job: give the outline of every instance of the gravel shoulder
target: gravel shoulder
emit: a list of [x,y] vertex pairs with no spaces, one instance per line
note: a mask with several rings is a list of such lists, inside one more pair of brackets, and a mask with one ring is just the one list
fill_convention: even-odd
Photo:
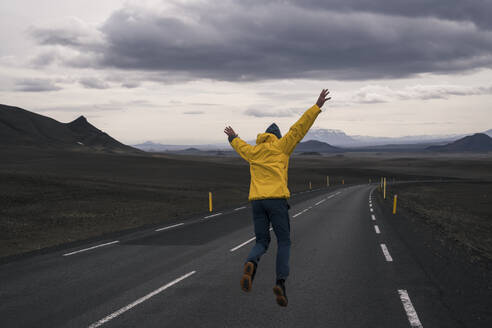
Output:
[[450,247],[462,247],[469,255],[471,261],[492,260],[492,182],[475,181],[473,182],[412,183],[392,185],[388,187],[390,197],[388,201],[392,201],[392,195],[398,194],[398,210],[406,213],[419,222],[430,226],[438,232],[440,241]]
[[[415,183],[388,185],[388,198],[384,200],[380,192],[376,192],[377,202],[384,214],[385,222],[404,244],[407,250],[437,288],[441,302],[453,313],[453,317],[462,327],[483,328],[492,326],[492,311],[490,307],[490,299],[492,299],[492,267],[490,239],[492,235],[490,194],[492,187],[490,182],[437,182],[433,183]],[[392,195],[398,194],[398,207],[396,216],[392,214]]]

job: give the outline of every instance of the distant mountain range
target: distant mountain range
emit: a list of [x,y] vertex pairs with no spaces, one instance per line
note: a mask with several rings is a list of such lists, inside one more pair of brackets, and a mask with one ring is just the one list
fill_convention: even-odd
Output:
[[104,132],[98,129],[88,122],[86,118],[82,116],[69,123],[62,123],[48,117],[41,115],[16,107],[4,105],[0,105],[0,145],[5,146],[29,146],[44,147],[77,150],[87,150],[107,152],[111,152],[140,153],[141,151],[121,143]]
[[[363,138],[392,141],[390,143],[373,145],[369,142],[361,143],[355,140],[356,136],[348,136],[343,132],[336,130],[331,130],[317,129],[307,135],[304,140],[309,139],[309,136],[315,136],[322,139],[338,140],[339,143],[349,143],[349,146],[338,147],[326,142],[318,140],[309,140],[299,143],[295,150],[295,153],[337,153],[350,151],[355,152],[412,152],[435,151],[447,151],[441,147],[446,147],[450,144],[464,139],[468,140],[466,136],[460,139],[456,134],[447,139],[442,136],[434,136],[434,139],[425,139],[432,136],[419,136],[396,138],[388,138],[366,137]],[[140,149],[152,152],[166,152],[186,154],[226,154],[233,150],[227,144],[205,145],[165,145],[151,142],[147,142],[134,146]],[[480,141],[485,143],[483,147],[475,146],[471,143],[466,143],[460,147],[450,146],[453,151],[487,151],[487,144],[484,140]],[[492,136],[492,129],[478,135],[487,137]],[[251,140],[249,144],[255,144]],[[408,144],[403,142],[408,140]]]
[[[200,145],[168,145],[156,143],[150,141],[130,147],[121,143],[88,122],[84,115],[69,123],[61,123],[51,118],[16,107],[0,105],[0,146],[32,146],[80,150],[111,152],[138,153],[142,150],[152,152],[169,152],[195,155],[225,155],[233,152],[227,143]],[[295,153],[337,153],[347,151],[430,151],[473,151],[484,152],[492,150],[492,129],[469,136],[450,135],[446,136],[412,136],[396,138],[353,136],[349,136],[338,130],[316,129],[309,132],[302,142],[295,149]]]
[[335,147],[327,143],[315,140],[307,140],[309,141],[302,142],[298,144],[294,151],[297,152],[305,152],[310,153],[314,152],[323,153],[335,153],[344,151],[341,148]]
[[439,146],[431,146],[427,148],[427,150],[441,152],[487,152],[492,151],[492,138],[488,135],[484,133],[478,133],[473,135],[465,137],[448,144]]
[[332,145],[341,146],[349,146],[353,145],[354,146],[358,144],[357,140],[346,134],[343,131],[331,129],[311,129],[307,134],[303,140],[316,140],[324,142]]
[[[304,140],[315,140],[322,141],[335,146],[342,147],[359,147],[374,146],[391,145],[420,144],[432,144],[443,143],[453,141],[465,136],[464,134],[442,135],[422,135],[398,137],[379,137],[355,135],[350,136],[339,130],[327,129],[311,129],[305,137]],[[487,132],[492,133],[492,130],[488,130]]]
[[219,150],[217,149],[224,150],[231,148],[226,142],[218,144],[213,144],[191,145],[182,145],[164,144],[156,143],[151,141],[147,141],[139,144],[132,145],[135,147],[142,150],[149,152],[167,152],[165,151],[171,152],[182,151],[186,150],[195,149],[199,151],[214,150]]

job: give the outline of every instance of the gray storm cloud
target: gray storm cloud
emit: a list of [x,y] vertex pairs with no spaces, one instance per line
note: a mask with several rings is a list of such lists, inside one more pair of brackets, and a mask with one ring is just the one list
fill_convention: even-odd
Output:
[[375,85],[370,85],[359,89],[354,92],[347,95],[342,99],[341,103],[384,103],[402,100],[418,100],[441,99],[447,99],[453,96],[489,95],[492,94],[492,87],[476,87],[452,85],[419,85],[409,86],[399,89],[394,89],[387,86]]
[[[492,29],[492,21],[489,14],[492,13],[492,1],[445,0],[414,0],[410,1],[406,0],[305,0],[273,0],[277,3],[289,4],[317,10],[321,9],[342,12],[353,12],[353,11],[374,13],[407,17],[432,17],[440,19],[455,21],[470,22],[484,29]],[[262,0],[245,0],[252,4],[261,4]]]
[[15,89],[16,91],[29,92],[36,92],[57,91],[63,89],[56,85],[54,81],[50,79],[36,78],[29,78],[27,79],[22,79],[17,81]]
[[[128,6],[116,11],[95,31],[82,24],[67,29],[55,28],[31,29],[31,35],[43,46],[61,46],[84,55],[79,63],[76,56],[62,59],[62,64],[79,67],[83,66],[152,72],[164,72],[163,76],[178,76],[185,79],[205,78],[229,81],[244,81],[286,78],[348,79],[353,80],[406,77],[421,73],[453,73],[492,66],[492,25],[483,15],[490,5],[483,3],[448,1],[441,0],[431,4],[420,0],[411,5],[403,1],[312,1],[246,1],[200,2],[196,4],[180,4],[174,9],[162,10],[133,6]],[[45,54],[45,60],[38,59],[38,64],[52,58]]]
[[99,79],[91,77],[87,77],[85,78],[81,78],[79,81],[80,84],[86,88],[93,89],[105,89],[109,88],[109,84]]

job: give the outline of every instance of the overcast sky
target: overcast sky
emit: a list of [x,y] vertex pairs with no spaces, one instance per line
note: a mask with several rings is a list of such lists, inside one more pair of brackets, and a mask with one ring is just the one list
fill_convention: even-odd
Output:
[[315,123],[314,128],[338,129],[352,135],[391,136],[471,133],[492,129],[492,1],[420,0],[319,0],[267,1],[263,0],[207,1],[30,0],[0,1],[0,103],[21,107],[67,123],[83,114],[93,124],[123,142],[132,144],[149,140],[171,144],[220,142],[225,140],[223,126],[230,125],[245,139],[250,140],[275,121],[284,133],[303,111],[314,104],[321,88],[329,88],[333,98]]

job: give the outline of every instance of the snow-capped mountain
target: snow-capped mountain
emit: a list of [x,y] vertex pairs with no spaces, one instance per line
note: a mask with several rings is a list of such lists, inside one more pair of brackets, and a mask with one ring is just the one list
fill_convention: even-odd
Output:
[[355,144],[357,141],[340,130],[330,129],[311,129],[307,134],[304,139],[305,141],[310,140],[316,140],[320,141],[325,142],[331,145],[342,146],[350,146]]

